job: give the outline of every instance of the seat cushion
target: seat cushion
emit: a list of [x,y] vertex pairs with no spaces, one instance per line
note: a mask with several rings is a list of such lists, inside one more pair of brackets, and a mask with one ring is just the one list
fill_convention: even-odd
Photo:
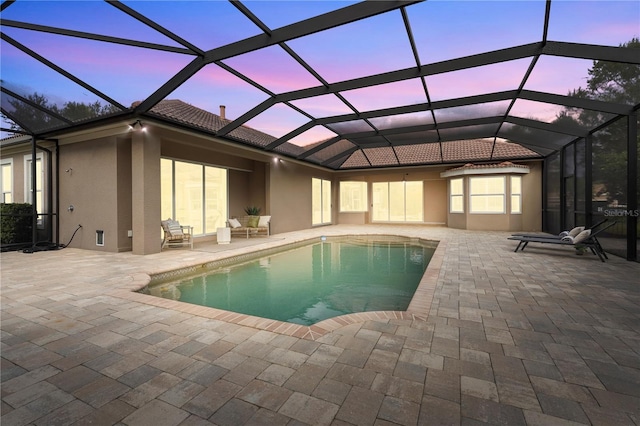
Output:
[[589,230],[585,230],[581,232],[573,239],[573,243],[575,244],[578,244],[588,239],[591,234],[591,231]]
[[584,231],[584,227],[575,227],[568,232],[568,235],[575,238],[577,235]]
[[259,216],[249,216],[247,223],[247,227],[256,228],[258,227],[259,219],[260,219]]
[[258,227],[264,228],[262,227],[268,227],[269,225],[270,220],[271,216],[260,216],[259,218]]

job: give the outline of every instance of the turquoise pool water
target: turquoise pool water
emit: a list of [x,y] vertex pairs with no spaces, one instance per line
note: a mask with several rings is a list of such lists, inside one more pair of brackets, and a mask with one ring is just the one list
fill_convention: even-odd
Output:
[[269,255],[256,260],[210,270],[206,274],[184,278],[171,282],[162,282],[149,287],[148,292],[153,295],[199,305],[213,307],[260,317],[305,325],[311,325],[328,318],[350,313],[386,310],[406,310],[421,279],[435,249],[413,241],[378,241],[374,239],[344,240],[328,240]]

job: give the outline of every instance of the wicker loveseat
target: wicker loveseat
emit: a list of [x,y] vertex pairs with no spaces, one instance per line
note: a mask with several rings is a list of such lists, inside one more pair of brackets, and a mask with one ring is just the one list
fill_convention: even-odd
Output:
[[233,217],[227,221],[227,225],[230,229],[231,235],[241,235],[247,238],[251,236],[270,236],[270,222],[271,216],[260,216],[257,222],[257,226],[251,226],[251,216],[241,216],[239,217]]

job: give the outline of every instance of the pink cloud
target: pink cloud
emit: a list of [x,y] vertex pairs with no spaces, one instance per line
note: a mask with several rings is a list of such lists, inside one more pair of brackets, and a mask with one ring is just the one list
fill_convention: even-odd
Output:
[[542,56],[538,61],[524,87],[525,89],[551,93],[565,95],[571,90],[586,86],[586,80],[588,76],[588,70],[593,64],[591,60],[546,56]]
[[322,126],[314,126],[314,127],[288,141],[291,143],[300,146],[304,146],[334,137],[337,135],[333,132]]
[[275,137],[281,137],[303,125],[309,121],[306,117],[287,106],[282,104],[277,104],[247,122],[246,125]]
[[539,102],[520,99],[517,99],[509,115],[522,118],[530,118],[549,123],[555,120],[557,114],[563,110],[563,107],[558,105]]
[[233,120],[267,99],[268,95],[214,64],[210,64],[202,69],[168,96],[173,99],[180,99],[193,105],[211,112],[218,114],[220,104],[226,106],[226,117]]
[[272,46],[224,60],[223,62],[275,93],[282,93],[320,85],[321,83],[279,46]]
[[323,95],[311,98],[306,98],[290,102],[294,105],[304,110],[308,113],[317,118],[346,114],[354,112],[349,108],[333,94]]
[[518,89],[521,82],[532,59],[526,58],[517,60],[494,64],[429,76],[426,77],[427,86],[432,101],[471,96],[487,93]]
[[346,80],[408,67],[416,66],[400,11],[394,11],[363,20],[340,26],[293,40],[288,43],[301,57],[317,70],[320,75],[330,83]]
[[354,107],[360,111],[368,111],[427,102],[427,99],[420,79],[412,79],[346,91],[341,93]]

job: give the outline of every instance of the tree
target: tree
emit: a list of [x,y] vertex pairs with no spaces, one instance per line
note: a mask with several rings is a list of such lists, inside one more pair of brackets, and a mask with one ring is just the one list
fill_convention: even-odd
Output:
[[[592,140],[593,170],[593,186],[605,187],[608,204],[617,203],[621,205],[627,205],[627,161],[639,161],[635,158],[627,158],[627,131],[626,120],[617,122],[595,133]],[[631,64],[602,61],[594,61],[593,66],[589,69],[586,88],[580,87],[569,92],[569,96],[578,97],[632,106],[638,103],[640,99],[640,66]],[[588,128],[594,128],[613,117],[613,115],[591,110],[583,110],[567,107],[557,117],[556,122],[566,122],[571,119],[578,125]],[[640,49],[640,41],[637,37],[628,42],[621,44],[619,48],[634,49]],[[640,148],[640,138],[637,142]]]
[[[67,124],[55,116],[56,114],[65,118],[75,123],[85,120],[120,111],[120,109],[110,104],[102,104],[98,101],[87,104],[81,102],[69,101],[65,103],[60,108],[57,104],[51,103],[45,95],[35,92],[26,96],[26,99],[35,104],[50,112],[48,113],[34,107],[27,103],[11,97],[7,102],[10,106],[11,115],[20,123],[29,131],[36,132]],[[16,131],[23,128],[13,120],[3,114],[3,118],[9,123],[12,130]]]

